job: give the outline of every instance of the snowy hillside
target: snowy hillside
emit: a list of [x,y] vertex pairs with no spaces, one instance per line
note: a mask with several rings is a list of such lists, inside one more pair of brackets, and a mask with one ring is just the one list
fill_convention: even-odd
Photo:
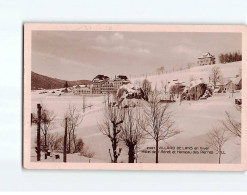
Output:
[[[195,80],[202,78],[206,84],[207,83],[209,82],[209,78],[212,67],[215,66],[220,67],[222,74],[223,77],[226,78],[230,77],[234,77],[239,74],[242,63],[241,61],[238,62],[236,62],[224,64],[217,64],[213,65],[199,66],[188,69],[173,72],[169,73],[166,73],[158,75],[147,76],[147,78],[152,84],[153,89],[156,86],[159,90],[162,86],[162,83],[165,84],[168,82],[172,82],[174,80],[178,80],[179,82],[183,82],[188,83],[192,77]],[[132,84],[133,83],[138,83],[144,79],[146,78],[144,77],[138,77],[140,78],[135,78],[131,79]]]
[[[83,117],[82,121],[77,127],[75,131],[77,137],[82,139],[85,144],[94,154],[93,158],[82,156],[77,153],[67,155],[67,161],[84,163],[93,162],[98,163],[103,162],[110,163],[109,149],[112,147],[111,140],[100,131],[99,126],[105,119],[105,114],[104,110],[108,99],[113,100],[113,96],[109,96],[102,94],[89,94],[82,96],[74,95],[70,93],[60,95],[61,89],[59,90],[46,90],[42,93],[44,90],[33,90],[31,97],[32,98],[31,105],[32,113],[37,113],[37,104],[41,104],[46,108],[53,111],[56,117],[52,128],[49,133],[51,134],[58,133],[63,136],[64,130],[63,123],[64,119],[64,115],[68,110],[69,106],[73,106],[77,107]],[[229,112],[234,120],[241,121],[241,113],[236,108],[234,99],[242,95],[239,91],[233,94],[228,92],[224,93],[216,93],[210,98],[198,101],[176,101],[170,104],[169,109],[172,111],[175,122],[175,126],[181,133],[160,143],[160,147],[170,146],[179,147],[207,147],[208,133],[214,128],[220,126],[221,121],[225,120],[225,111]],[[152,83],[152,87],[160,87],[169,82],[174,84],[173,80],[186,83],[190,81],[191,77],[195,80],[202,78],[207,84],[212,67],[216,66],[220,67],[223,78],[234,77],[238,74],[241,67],[241,62],[234,62],[234,63],[203,66],[165,74],[150,76],[146,78]],[[159,159],[161,163],[218,163],[217,154],[206,154],[190,155],[177,153],[171,154],[160,153]],[[241,159],[241,147],[239,138],[235,138],[228,141],[224,146],[225,153],[222,158],[222,163],[239,163]],[[125,85],[119,88],[122,90],[120,97],[124,97],[122,105],[129,104],[129,99],[136,105],[141,105],[145,101],[141,98],[127,98],[128,95],[139,96],[138,85],[145,77],[131,79],[132,84]],[[155,142],[151,139],[144,139],[139,147],[138,158],[138,163],[153,163],[155,159],[155,154],[142,152],[149,147],[155,147]],[[31,160],[36,161],[35,147],[36,147],[37,126],[33,123],[32,127]],[[119,147],[123,149],[118,161],[128,163],[128,150],[123,142],[119,142]],[[62,152],[59,159],[50,158],[45,160],[43,156],[40,160],[50,162],[62,162]],[[83,105],[92,105],[89,107],[83,109]]]

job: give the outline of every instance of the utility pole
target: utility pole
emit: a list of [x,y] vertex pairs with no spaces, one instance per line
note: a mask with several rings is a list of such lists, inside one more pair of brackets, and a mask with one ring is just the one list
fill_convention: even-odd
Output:
[[65,118],[65,128],[64,141],[64,145],[63,158],[63,162],[65,162],[66,164],[67,158],[66,160],[67,155],[66,157],[67,153],[67,118]]
[[33,114],[31,112],[31,125],[32,127],[33,118]]
[[83,114],[85,111],[85,105],[86,107],[85,102],[85,96],[83,94]]
[[37,126],[37,161],[40,161],[41,155],[41,142],[40,138],[41,138],[40,132],[41,116],[41,105],[39,104],[37,104],[37,113],[38,117]]

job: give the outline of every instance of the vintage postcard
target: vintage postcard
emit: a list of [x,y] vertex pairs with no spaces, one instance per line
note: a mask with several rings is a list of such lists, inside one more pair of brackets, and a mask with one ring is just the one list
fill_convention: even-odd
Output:
[[24,88],[23,167],[29,169],[84,169],[107,170],[197,170],[220,171],[244,171],[247,167],[247,155],[246,102],[247,66],[247,27],[239,25],[143,25],[133,24],[24,24]]

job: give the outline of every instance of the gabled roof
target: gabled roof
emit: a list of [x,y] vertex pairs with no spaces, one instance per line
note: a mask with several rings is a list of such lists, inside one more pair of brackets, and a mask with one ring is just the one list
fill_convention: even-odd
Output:
[[243,78],[239,77],[234,77],[236,78],[230,78],[230,82],[231,82],[236,85],[240,83],[240,80]]
[[[216,86],[222,86],[227,84],[228,82],[229,84],[229,78],[221,78],[219,82],[218,80],[216,83]],[[211,86],[213,86],[214,85],[212,81],[210,81],[209,84]]]
[[203,53],[202,57],[197,58],[199,59],[208,58],[215,58],[215,56],[214,56],[208,52],[204,54]]
[[80,85],[75,85],[77,86],[74,88],[78,89],[82,87]]
[[96,78],[95,76],[93,80],[102,80],[109,79],[109,77],[104,75],[97,75]]
[[203,79],[197,79],[199,80],[194,80],[190,82],[190,86],[191,88],[196,86],[200,84],[204,84],[205,83]]

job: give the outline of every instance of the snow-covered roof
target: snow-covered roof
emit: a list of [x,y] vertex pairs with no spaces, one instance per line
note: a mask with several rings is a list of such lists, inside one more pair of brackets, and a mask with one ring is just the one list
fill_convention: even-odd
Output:
[[236,85],[239,84],[239,83],[241,79],[241,77],[237,77],[233,78],[230,78],[231,82]]
[[101,81],[109,79],[109,77],[104,75],[96,75],[98,76],[94,77],[93,81],[95,82],[95,81],[99,82],[97,81]]
[[204,54],[203,53],[202,57],[197,58],[199,59],[208,58],[214,58],[214,56],[208,52]]
[[190,87],[189,86],[185,86],[184,90],[182,91],[185,92],[187,92],[185,91],[190,90]]
[[129,84],[124,85],[119,88],[120,89],[126,89],[129,93],[133,93],[137,90],[136,89],[134,85],[129,83]]
[[178,85],[181,86],[186,86],[185,82],[181,81],[180,81],[176,79],[177,80],[173,80],[168,82],[168,86]]
[[190,82],[190,87],[193,87],[198,85],[201,84],[205,83],[203,79],[197,79],[199,80],[194,80]]

